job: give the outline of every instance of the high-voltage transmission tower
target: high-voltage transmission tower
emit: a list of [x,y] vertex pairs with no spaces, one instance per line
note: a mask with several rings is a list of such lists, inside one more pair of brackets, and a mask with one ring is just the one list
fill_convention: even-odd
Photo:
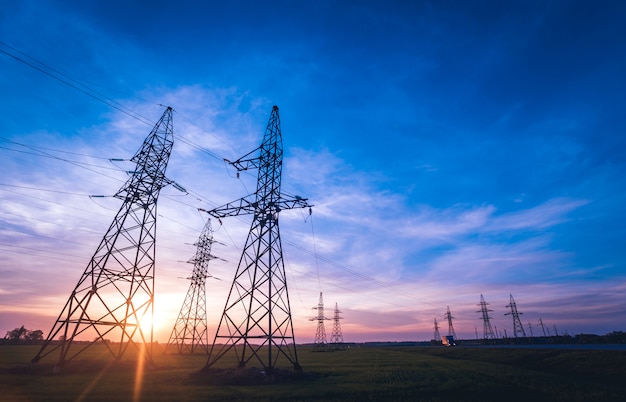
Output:
[[[32,361],[36,362],[55,351],[59,351],[58,369],[95,343],[101,342],[116,359],[120,359],[130,344],[138,347],[145,346],[145,358],[152,363],[153,322],[157,207],[157,199],[161,189],[172,182],[165,177],[165,172],[173,144],[172,109],[168,107],[139,150],[131,160],[137,164],[125,185],[114,196],[123,201],[122,205],[54,324],[43,345]],[[74,341],[89,339],[88,343]]]
[[539,321],[539,326],[542,328],[543,336],[546,337],[546,331],[543,321],[542,323],[542,318],[540,318]]
[[489,311],[494,311],[487,307],[489,303],[486,303],[482,294],[481,295],[481,299],[478,305],[481,309],[477,312],[481,313],[481,320],[483,320],[483,340],[492,340],[497,338],[493,330],[490,321]]
[[440,342],[441,340],[441,336],[439,330],[440,327],[439,326],[436,317],[434,319],[434,340]]
[[444,317],[447,320],[448,324],[448,336],[453,336],[456,341],[456,336],[452,321],[453,317],[450,311],[449,306],[447,306],[447,311]]
[[[301,369],[297,355],[278,221],[280,212],[287,209],[311,207],[306,200],[298,196],[291,198],[282,197],[280,189],[283,153],[278,107],[274,106],[260,147],[233,162],[226,161],[241,172],[253,168],[259,169],[256,192],[245,197],[207,212],[217,218],[251,214],[253,218],[251,226],[208,358],[204,369],[208,369],[231,350],[235,353],[239,367],[244,367],[252,359],[256,359],[268,374],[272,372],[280,357],[287,359],[297,371]],[[251,155],[258,152],[258,156]]]
[[333,327],[331,335],[330,344],[336,349],[342,349],[344,340],[343,341],[343,337],[340,320],[344,318],[340,316],[341,312],[338,308],[338,304],[336,303],[334,312],[333,321]]
[[324,323],[325,320],[329,320],[329,318],[325,317],[323,300],[322,295],[322,291],[320,293],[318,305],[312,308],[317,311],[317,316],[309,320],[318,322],[314,342],[314,351],[325,351],[327,344],[326,339],[326,335]]
[[206,223],[196,243],[196,252],[193,258],[186,262],[194,265],[192,275],[188,278],[191,282],[189,288],[165,350],[166,354],[170,348],[175,348],[179,354],[188,353],[192,354],[198,349],[208,354],[208,343],[206,297],[206,279],[212,277],[208,272],[208,265],[211,260],[218,258],[211,254],[212,245],[216,242],[213,237],[210,218]]
[[511,315],[513,320],[514,337],[518,337],[519,333],[522,337],[526,337],[526,334],[520,319],[519,315],[523,313],[518,312],[516,304],[513,298],[512,294],[510,294],[510,303],[506,307],[511,309],[510,313],[505,313],[505,315]]

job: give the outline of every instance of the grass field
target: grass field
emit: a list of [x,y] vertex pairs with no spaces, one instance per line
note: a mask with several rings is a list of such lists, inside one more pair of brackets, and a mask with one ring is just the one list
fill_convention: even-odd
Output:
[[[0,401],[11,401],[274,401],[457,401],[609,401],[626,400],[626,351],[501,349],[468,347],[453,348],[400,346],[370,347],[354,347],[343,351],[316,353],[305,347],[298,348],[299,360],[304,369],[301,375],[285,368],[287,375],[271,384],[266,380],[253,381],[253,384],[239,385],[250,381],[217,379],[210,373],[198,373],[206,361],[206,355],[163,355],[157,345],[154,356],[156,367],[141,369],[133,355],[121,361],[112,361],[103,349],[89,348],[81,359],[68,363],[61,374],[52,374],[53,362],[45,359],[36,365],[28,363],[39,347],[23,345],[0,345]],[[221,359],[227,366],[232,361]]]

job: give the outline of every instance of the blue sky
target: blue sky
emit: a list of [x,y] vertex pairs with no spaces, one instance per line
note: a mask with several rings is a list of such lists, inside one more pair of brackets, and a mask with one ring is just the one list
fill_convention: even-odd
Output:
[[[236,159],[258,146],[274,103],[280,108],[285,155],[283,190],[308,197],[315,206],[312,219],[295,210],[280,215],[296,340],[310,342],[315,334],[314,310],[321,290],[328,308],[339,303],[345,340],[425,340],[431,338],[434,317],[441,323],[449,305],[458,336],[470,338],[483,327],[476,310],[482,293],[492,309],[492,325],[512,333],[512,323],[505,307],[513,293],[526,328],[529,322],[536,334],[538,319],[562,333],[602,333],[625,329],[626,316],[626,229],[626,126],[624,119],[626,84],[626,3],[615,1],[435,1],[431,2],[323,1],[302,5],[291,2],[257,2],[65,1],[3,4],[0,8],[0,162],[4,174],[0,184],[0,332],[23,325],[48,331],[119,207],[114,198],[90,199],[88,194],[114,194],[126,179],[124,162],[110,163],[107,158],[131,158],[152,127],[110,106],[113,102],[156,123],[166,105],[174,107],[175,146],[166,174],[191,192],[188,196],[171,187],[163,190],[159,203],[156,303],[159,340],[166,341],[187,289],[188,261],[205,218],[196,209],[220,205],[250,193],[255,177],[244,175],[238,181],[220,158]],[[209,270],[222,281],[210,281],[207,291],[210,326],[218,322],[250,220],[232,218],[214,226],[216,238],[228,245],[214,251],[229,262],[214,261]],[[15,59],[12,55],[32,63],[46,74]]]

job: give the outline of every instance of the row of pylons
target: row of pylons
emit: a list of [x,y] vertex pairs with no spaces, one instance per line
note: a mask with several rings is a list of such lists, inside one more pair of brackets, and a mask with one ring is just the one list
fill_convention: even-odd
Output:
[[[66,362],[75,358],[96,343],[103,343],[115,359],[120,360],[131,344],[141,351],[147,361],[152,363],[155,268],[157,201],[161,189],[174,182],[164,175],[173,145],[172,108],[168,107],[131,161],[137,163],[124,187],[115,194],[123,203],[117,214],[33,361],[35,363],[54,352],[60,353],[54,370],[60,370]],[[295,370],[300,370],[291,314],[278,221],[280,211],[296,208],[312,208],[304,197],[284,197],[280,191],[283,151],[278,106],[273,106],[261,146],[233,162],[226,161],[238,171],[258,169],[257,187],[255,192],[232,202],[205,212],[218,219],[246,214],[253,216],[250,229],[212,345],[209,350],[205,369],[210,369],[220,358],[235,356],[237,367],[244,367],[252,360],[260,364],[266,374],[271,374],[279,359],[287,360]],[[206,317],[206,310],[202,310],[204,293],[203,288],[207,277],[206,264],[211,259],[210,248],[212,241],[206,231],[199,241],[191,287],[173,333],[174,340],[207,338],[201,323]],[[80,336],[96,336],[92,342],[77,342]],[[140,325],[150,317],[149,330]]]
[[[481,314],[480,318],[483,322],[483,335],[482,339],[488,341],[498,339],[497,331],[493,328],[490,321],[493,317],[489,315],[493,310],[488,308],[489,303],[486,302],[483,295],[481,293],[479,305],[480,309],[476,312]],[[517,338],[520,337],[525,338],[527,335],[519,315],[524,314],[518,311],[516,302],[510,293],[510,300],[506,307],[511,310],[503,315],[507,316],[511,315],[513,322],[513,337]],[[456,335],[453,324],[453,318],[448,305],[444,318],[448,324],[448,336],[453,336],[456,340]],[[442,339],[439,331],[440,327],[436,317],[434,320],[434,330],[433,334],[436,341]],[[538,323],[543,332],[543,336],[550,336],[550,330],[545,327],[541,317]],[[528,326],[531,336],[533,336],[531,323],[529,321]],[[554,329],[555,335],[559,335],[555,325]],[[476,337],[478,340],[478,331],[476,328]]]
[[327,341],[324,322],[332,319],[325,316],[323,297],[322,292],[320,292],[318,305],[312,308],[317,311],[317,316],[310,319],[310,321],[317,321],[316,333],[314,340],[314,351],[318,352],[323,351],[336,350],[340,350],[344,349],[344,343],[340,320],[343,318],[336,302],[335,305],[333,320],[333,326],[331,334],[330,342]]

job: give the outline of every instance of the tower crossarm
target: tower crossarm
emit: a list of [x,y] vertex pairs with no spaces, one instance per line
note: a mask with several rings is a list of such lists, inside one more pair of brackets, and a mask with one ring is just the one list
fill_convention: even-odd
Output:
[[253,157],[249,157],[254,154],[255,154],[261,150],[262,152],[262,147],[259,147],[245,155],[235,161],[231,161],[227,159],[224,159],[225,162],[233,166],[239,171],[244,171],[259,168],[261,159],[259,156]]
[[307,201],[307,199],[297,196],[293,198],[282,198],[277,201],[273,201],[263,204],[258,202],[256,194],[252,194],[247,196],[213,209],[211,210],[199,209],[199,210],[219,219],[219,218],[243,215],[248,214],[254,214],[260,216],[267,214],[276,214],[283,210],[299,208],[308,208],[313,207]]

